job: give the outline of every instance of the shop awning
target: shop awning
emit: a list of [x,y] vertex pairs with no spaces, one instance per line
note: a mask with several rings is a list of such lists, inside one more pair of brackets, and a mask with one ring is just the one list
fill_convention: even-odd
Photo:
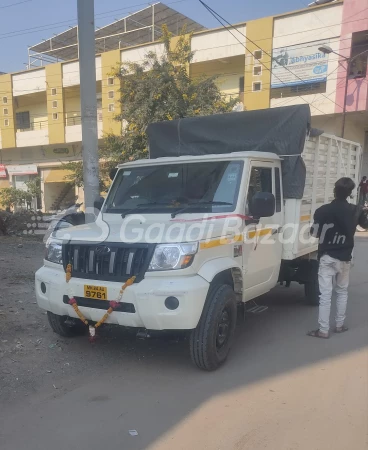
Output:
[[61,169],[51,169],[49,173],[45,178],[44,182],[47,183],[57,183],[55,182],[64,183],[71,182],[71,180],[67,179],[65,179],[66,176],[73,175],[73,172],[69,170]]
[[0,178],[7,178],[6,168],[4,164],[0,164]]
[[38,170],[37,165],[27,164],[29,165],[7,165],[6,167],[9,174],[10,175],[14,176],[15,175],[36,175],[38,174]]

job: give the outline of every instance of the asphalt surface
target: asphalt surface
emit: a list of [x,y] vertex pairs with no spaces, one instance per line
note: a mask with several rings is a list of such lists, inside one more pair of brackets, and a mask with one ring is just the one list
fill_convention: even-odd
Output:
[[[317,309],[303,304],[303,288],[297,285],[287,288],[279,287],[257,301],[269,309],[260,315],[248,314],[245,321],[239,320],[236,340],[227,364],[215,373],[203,373],[191,365],[186,341],[160,340],[137,341],[133,336],[113,327],[105,329],[96,345],[91,346],[84,336],[71,340],[59,339],[47,328],[45,315],[33,304],[30,281],[25,278],[21,286],[31,304],[17,315],[26,322],[16,331],[23,334],[21,348],[5,348],[0,363],[6,370],[0,400],[0,449],[5,450],[101,450],[164,450],[169,449],[220,450],[326,450],[367,450],[368,444],[368,235],[357,238],[355,265],[352,272],[347,324],[351,330],[324,340],[307,337],[305,332],[317,326]],[[41,256],[41,249],[36,246],[26,249],[35,259],[23,262],[32,268]],[[32,334],[30,341],[39,343],[36,351],[26,337],[26,331]],[[26,326],[27,320],[35,324],[33,329]],[[14,265],[22,257],[14,254]],[[136,430],[138,434],[131,436],[128,430]],[[10,280],[5,289],[12,285]]]

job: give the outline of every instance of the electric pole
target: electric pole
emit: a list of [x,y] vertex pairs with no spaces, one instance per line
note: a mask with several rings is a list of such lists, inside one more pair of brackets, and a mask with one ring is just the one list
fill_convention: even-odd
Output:
[[95,35],[94,12],[94,0],[77,0],[78,20],[78,45],[80,77],[81,115],[83,168],[83,173],[85,200],[86,221],[90,222],[94,220],[94,203],[100,196],[99,185],[98,137],[97,124],[96,76],[95,51]]

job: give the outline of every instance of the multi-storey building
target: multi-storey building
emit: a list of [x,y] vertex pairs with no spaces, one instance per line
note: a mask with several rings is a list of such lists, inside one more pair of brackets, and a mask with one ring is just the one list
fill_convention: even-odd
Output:
[[[228,28],[208,29],[159,2],[96,31],[96,92],[98,107],[98,137],[102,141],[105,132],[121,133],[121,124],[113,119],[120,109],[118,80],[111,76],[112,69],[120,62],[140,62],[148,51],[163,52],[163,45],[160,41],[161,27],[164,23],[176,35],[185,23],[192,34],[191,47],[195,55],[189,69],[192,78],[204,74],[218,76],[217,82],[224,95],[240,97],[245,108],[250,110],[304,103],[310,103],[314,126],[336,135],[341,135],[343,112],[346,111],[345,138],[360,142],[365,149],[363,170],[368,176],[368,98],[367,67],[368,45],[368,0],[337,0],[284,14],[240,23]],[[73,28],[29,49],[29,63],[26,71],[0,75],[0,188],[11,185],[21,188],[29,177],[41,175],[43,195],[39,206],[45,211],[57,209],[64,203],[72,202],[76,194],[82,197],[83,193],[65,180],[64,162],[81,160],[81,119],[77,29]]]

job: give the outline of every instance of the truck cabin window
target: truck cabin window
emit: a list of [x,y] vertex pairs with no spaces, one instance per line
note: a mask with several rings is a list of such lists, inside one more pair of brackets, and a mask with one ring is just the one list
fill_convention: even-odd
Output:
[[237,202],[239,189],[243,168],[243,161],[215,161],[211,162],[187,163],[164,165],[149,165],[138,167],[124,168],[119,171],[106,202],[104,213],[124,213],[136,209],[143,213],[171,213],[177,210],[185,209],[185,213],[194,212],[231,212],[235,210]]
[[246,214],[250,213],[249,209],[249,205],[252,198],[256,193],[260,192],[264,192],[273,193],[272,188],[272,169],[270,168],[256,167],[252,167],[251,173],[246,204]]

